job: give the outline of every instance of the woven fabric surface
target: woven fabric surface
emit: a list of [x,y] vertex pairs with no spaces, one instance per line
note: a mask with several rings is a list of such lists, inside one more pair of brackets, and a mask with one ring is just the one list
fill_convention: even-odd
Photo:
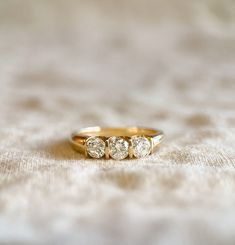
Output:
[[[0,2],[0,244],[94,244],[107,245],[132,244],[136,245],[155,244],[175,245],[180,244],[207,244],[222,245],[235,243],[235,71],[235,1],[203,0],[196,1],[166,0],[75,1],[71,0],[49,1],[10,0]],[[72,130],[92,125],[107,126],[119,126],[136,125],[160,128],[166,133],[166,139],[157,153],[139,160],[88,160],[71,149],[68,138]]]

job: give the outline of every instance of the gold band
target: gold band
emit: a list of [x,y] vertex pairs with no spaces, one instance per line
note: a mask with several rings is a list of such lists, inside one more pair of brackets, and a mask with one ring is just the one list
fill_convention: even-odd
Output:
[[148,155],[154,152],[159,144],[162,140],[164,136],[163,132],[160,130],[150,128],[136,127],[115,128],[87,127],[75,132],[71,136],[70,141],[75,150],[93,158],[98,158],[105,157],[107,160],[110,156],[113,158],[119,160],[126,158],[128,155],[130,158],[137,157],[137,158]]

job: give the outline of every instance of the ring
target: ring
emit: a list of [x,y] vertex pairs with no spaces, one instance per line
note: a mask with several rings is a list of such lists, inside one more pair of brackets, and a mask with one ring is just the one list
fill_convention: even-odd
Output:
[[145,157],[153,153],[157,148],[157,147],[163,139],[164,135],[162,131],[157,129],[138,127],[112,128],[93,127],[84,128],[71,134],[70,141],[74,149],[83,154],[87,157],[98,159],[103,158],[109,159],[110,158],[117,160],[121,160],[127,158],[129,155],[129,158],[140,158]]

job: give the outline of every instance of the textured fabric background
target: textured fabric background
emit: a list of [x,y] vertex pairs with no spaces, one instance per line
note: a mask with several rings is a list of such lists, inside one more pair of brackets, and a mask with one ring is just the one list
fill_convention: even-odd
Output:
[[[157,244],[171,245],[184,244],[211,244],[218,245],[235,244],[235,47],[235,2],[225,0],[158,0],[82,1],[62,0],[58,1],[2,0],[0,4],[0,244],[92,244],[109,245],[132,244],[136,245]],[[165,131],[167,138],[158,153],[142,160],[108,161],[87,160],[70,148],[67,138],[73,129],[94,125],[118,126],[139,125],[161,128]]]

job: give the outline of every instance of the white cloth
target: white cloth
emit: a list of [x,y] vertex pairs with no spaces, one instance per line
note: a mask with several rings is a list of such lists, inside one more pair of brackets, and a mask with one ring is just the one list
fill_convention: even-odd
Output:
[[[235,6],[233,1],[134,0],[108,1],[45,1],[10,0],[0,2],[0,243],[23,244],[31,243],[46,244],[144,244],[222,244],[235,244],[235,129],[235,91]],[[91,125],[111,126],[140,125],[159,128],[166,132],[166,140],[158,153],[144,159],[119,161],[88,160],[71,149],[67,139],[71,131],[78,128]]]

